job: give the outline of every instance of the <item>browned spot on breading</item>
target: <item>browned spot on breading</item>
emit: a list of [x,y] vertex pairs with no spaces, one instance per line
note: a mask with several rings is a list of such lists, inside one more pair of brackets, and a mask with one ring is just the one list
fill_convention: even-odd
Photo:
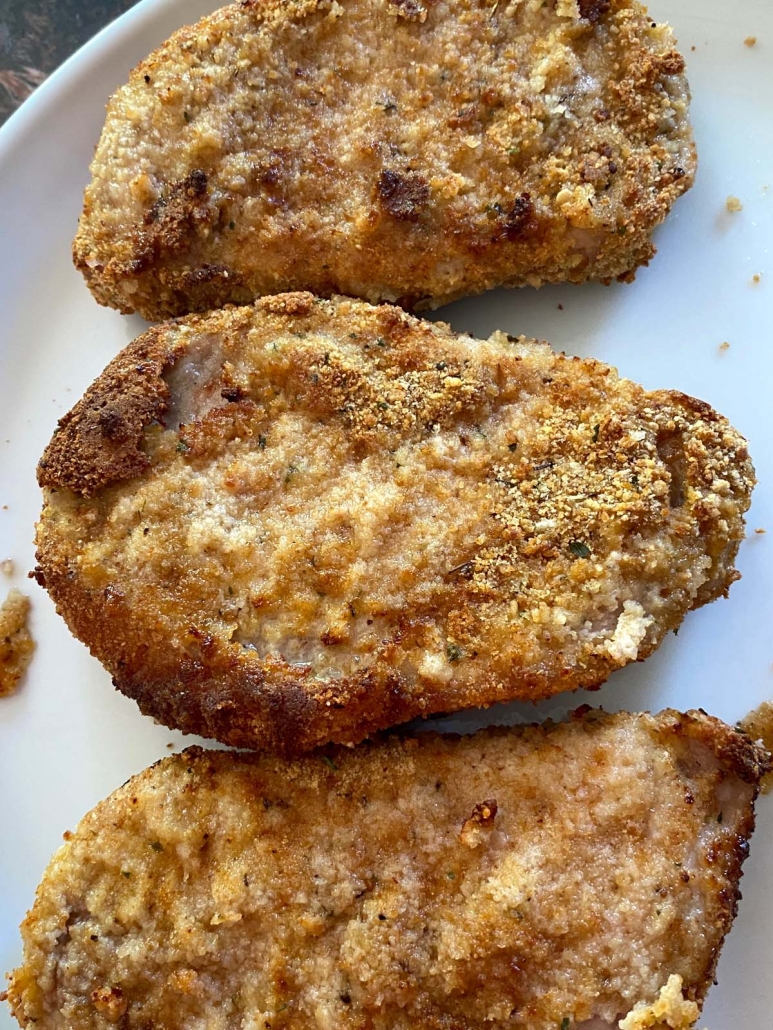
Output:
[[91,993],[90,1000],[98,1013],[112,1023],[117,1023],[126,1012],[128,1007],[128,1001],[124,996],[120,987],[114,986],[110,987],[106,986],[94,989]]
[[593,24],[597,23],[609,9],[611,0],[578,0],[578,6],[581,17],[585,18]]
[[381,171],[377,187],[379,200],[387,212],[395,218],[402,221],[417,221],[422,209],[426,206],[429,198],[429,188],[425,179],[421,176],[413,173],[404,174],[388,169]]
[[423,3],[418,0],[388,0],[396,8],[396,12],[398,16],[410,21],[416,21],[423,22],[427,16],[427,7],[436,0],[427,0]]
[[503,233],[504,237],[510,240],[517,240],[536,227],[536,223],[533,204],[529,193],[524,193],[516,197],[515,201],[504,222]]

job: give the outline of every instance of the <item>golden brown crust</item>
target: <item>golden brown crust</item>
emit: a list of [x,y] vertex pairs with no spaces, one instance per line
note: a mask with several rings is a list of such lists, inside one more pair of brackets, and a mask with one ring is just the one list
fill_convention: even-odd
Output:
[[[64,421],[45,460],[46,505],[37,531],[39,574],[72,630],[110,670],[116,684],[147,713],[169,725],[234,744],[300,752],[330,740],[349,743],[416,716],[597,685],[625,663],[648,656],[690,609],[724,594],[737,576],[733,566],[754,477],[745,442],[710,406],[678,393],[644,391],[599,363],[555,355],[543,344],[496,334],[488,341],[475,341],[390,307],[290,294],[156,328],[126,349]],[[127,478],[126,450],[100,428],[99,413],[126,404],[135,472]],[[138,441],[142,411],[150,422]]]
[[741,868],[754,824],[753,805],[760,773],[770,767],[770,756],[739,733],[700,712],[633,715],[584,711],[565,724],[483,730],[471,737],[388,738],[356,749],[338,748],[291,763],[253,754],[188,749],[142,772],[92,811],[51,861],[23,927],[24,964],[11,975],[8,998],[19,1023],[42,1030],[128,1030],[184,1025],[220,1030],[225,1011],[233,1025],[388,1030],[488,1026],[495,1030],[553,1030],[566,1024],[613,1030],[627,1014],[627,1028],[652,1026],[641,1013],[668,992],[672,1029],[689,1030],[697,1017],[735,912]]
[[499,285],[539,285],[544,282],[628,279],[654,252],[651,233],[694,179],[695,155],[688,118],[689,91],[669,27],[655,23],[634,0],[524,0],[487,5],[470,0],[399,3],[386,0],[268,0],[231,5],[179,32],[140,65],[110,102],[74,247],[74,260],[99,302],[155,320],[286,290],[305,289],[324,296],[340,293],[424,308]]

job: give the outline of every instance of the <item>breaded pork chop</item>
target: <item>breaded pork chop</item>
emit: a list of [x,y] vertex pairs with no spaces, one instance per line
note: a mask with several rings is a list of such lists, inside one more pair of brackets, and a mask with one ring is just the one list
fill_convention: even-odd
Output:
[[156,327],[128,346],[62,421],[38,468],[47,499],[37,532],[39,574],[69,625],[145,712],[172,726],[239,745],[302,750],[327,741],[354,743],[378,729],[421,715],[600,684],[615,669],[650,653],[690,609],[727,593],[754,478],[745,442],[710,406],[675,392],[648,393],[600,363],[556,356],[547,345],[498,333],[481,342],[404,314],[399,308],[293,294]]
[[22,928],[25,963],[11,977],[9,1000],[20,1024],[42,1030],[144,1030],[149,1027],[242,1030],[508,1028],[512,1030],[599,1030],[692,1027],[740,898],[738,883],[753,826],[753,801],[769,756],[746,737],[704,714],[606,715],[591,712],[566,724],[481,731],[472,737],[396,739],[287,762],[268,757],[191,748],[139,774],[89,814],[53,859]]
[[693,180],[695,163],[683,63],[668,26],[655,24],[642,6],[631,0],[250,0],[229,6],[178,33],[137,68],[110,102],[74,247],[75,261],[99,302],[154,320],[289,290],[340,293],[423,308],[496,286],[628,277],[652,256],[651,232]]

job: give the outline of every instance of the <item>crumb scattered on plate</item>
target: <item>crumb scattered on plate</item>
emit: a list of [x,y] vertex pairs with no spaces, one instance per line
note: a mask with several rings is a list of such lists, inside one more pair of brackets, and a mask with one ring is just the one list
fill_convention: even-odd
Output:
[[0,608],[0,697],[12,694],[16,689],[31,659],[35,645],[27,626],[27,620],[30,608],[29,597],[13,588]]
[[[760,741],[767,750],[773,752],[773,701],[764,701],[738,724],[740,729],[755,741]],[[768,794],[773,788],[773,772],[769,772],[761,779],[761,787],[762,793]]]
[[757,534],[762,535],[766,533],[766,529],[762,528],[757,528],[753,531]]
[[719,345],[719,350],[723,352],[729,350],[730,346],[729,342],[725,341]]
[[743,211],[743,205],[738,197],[731,195],[727,197],[726,206],[727,211],[733,213]]
[[761,281],[761,273],[755,273],[752,277],[752,283],[757,284]]
[[747,36],[744,40],[744,45],[750,48],[755,46],[757,41],[756,36]]
[[5,559],[0,562],[0,571],[4,574],[11,577],[14,573],[14,562],[10,559]]

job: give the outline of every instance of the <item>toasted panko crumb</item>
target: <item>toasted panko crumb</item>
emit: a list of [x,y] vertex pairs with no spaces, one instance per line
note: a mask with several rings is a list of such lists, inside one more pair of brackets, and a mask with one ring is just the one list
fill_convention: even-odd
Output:
[[733,195],[727,196],[726,205],[727,211],[733,213],[743,211],[743,205],[739,198]]
[[11,559],[6,559],[0,562],[0,572],[6,575],[11,576],[13,575],[15,570],[14,563]]
[[755,46],[757,42],[757,36],[747,36],[744,40],[744,45],[750,48]]
[[761,274],[759,273],[755,273],[752,277],[752,281],[754,284],[758,284],[761,280]]
[[724,341],[719,346],[719,350],[723,352],[729,350],[730,346],[730,342]]
[[755,534],[757,534],[761,535],[766,533],[766,529],[759,527],[754,530]]
[[663,1030],[667,1027],[673,1030],[689,1030],[693,1025],[699,1013],[699,1007],[695,1002],[686,1000],[682,995],[682,977],[674,974],[670,976],[666,985],[661,988],[659,998],[652,1005],[638,1004],[619,1024],[620,1030]]
[[12,589],[0,609],[0,697],[7,696],[15,691],[31,659],[35,646],[27,626],[27,620],[30,608],[29,598],[16,589]]

